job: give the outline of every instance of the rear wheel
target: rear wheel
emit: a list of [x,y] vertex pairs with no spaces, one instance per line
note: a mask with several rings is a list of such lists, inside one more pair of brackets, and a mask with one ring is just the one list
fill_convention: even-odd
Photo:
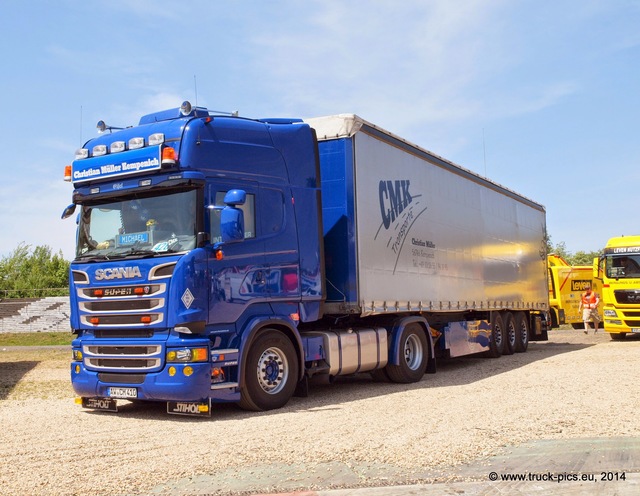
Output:
[[429,352],[426,337],[422,327],[418,324],[409,324],[403,330],[400,337],[400,362],[398,365],[388,364],[385,369],[387,375],[391,381],[398,383],[409,383],[418,382],[424,375]]
[[491,334],[490,338],[489,349],[486,354],[491,358],[499,358],[503,353],[505,342],[505,336],[503,320],[499,312],[493,312],[491,318]]
[[294,393],[298,377],[298,367],[297,356],[293,344],[282,332],[271,329],[261,333],[250,346],[245,365],[244,384],[241,388],[241,398],[239,405],[242,409],[257,411],[270,410],[280,408],[285,405]]
[[524,312],[518,312],[516,315],[516,334],[515,351],[519,353],[527,351],[529,340],[529,323],[527,314]]
[[516,323],[514,315],[510,312],[506,312],[503,316],[503,322],[505,330],[505,345],[503,351],[503,355],[512,355],[515,351],[517,330],[516,329]]

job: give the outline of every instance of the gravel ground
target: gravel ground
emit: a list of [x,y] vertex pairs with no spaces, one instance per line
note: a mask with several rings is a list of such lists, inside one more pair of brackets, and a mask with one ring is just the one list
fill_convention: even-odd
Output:
[[[0,493],[7,494],[69,495],[228,494],[328,488],[348,485],[361,487],[447,480],[454,466],[500,453],[506,447],[530,440],[622,436],[640,436],[640,421],[637,414],[640,397],[636,374],[640,360],[640,335],[615,343],[604,333],[586,335],[580,330],[552,330],[549,342],[531,343],[527,353],[493,359],[471,357],[440,362],[437,375],[428,375],[418,384],[407,385],[373,382],[366,376],[341,380],[337,384],[313,386],[308,398],[294,398],[283,410],[261,413],[244,412],[231,405],[216,406],[210,419],[168,416],[163,405],[125,404],[118,414],[89,412],[74,403],[68,369],[69,351],[61,348],[11,348],[0,350]],[[339,475],[345,469],[358,474],[358,480],[347,483]]]

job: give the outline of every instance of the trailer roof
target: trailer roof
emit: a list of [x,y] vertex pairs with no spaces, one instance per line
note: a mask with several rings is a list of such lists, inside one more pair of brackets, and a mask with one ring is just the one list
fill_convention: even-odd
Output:
[[315,130],[319,141],[323,141],[342,138],[351,138],[361,131],[376,137],[417,155],[435,165],[442,167],[476,182],[484,183],[491,188],[502,192],[521,201],[541,210],[546,211],[543,205],[508,188],[486,177],[480,175],[430,151],[384,129],[366,120],[355,114],[344,113],[334,115],[303,119],[308,124]]

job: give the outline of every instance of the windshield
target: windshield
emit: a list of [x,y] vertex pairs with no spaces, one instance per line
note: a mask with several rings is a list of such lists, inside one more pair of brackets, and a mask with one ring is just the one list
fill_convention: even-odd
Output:
[[192,249],[196,246],[196,190],[145,197],[130,197],[126,199],[83,207],[80,219],[78,236],[77,257],[86,258],[93,257],[110,259],[130,255],[152,255],[185,251]]
[[640,277],[640,255],[619,255],[615,256],[606,256],[606,275],[610,278],[636,278]]

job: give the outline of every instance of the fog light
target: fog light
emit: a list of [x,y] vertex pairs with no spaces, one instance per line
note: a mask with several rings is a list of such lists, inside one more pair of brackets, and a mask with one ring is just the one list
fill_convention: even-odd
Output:
[[194,371],[192,367],[190,366],[185,366],[183,370],[184,375],[187,377],[191,376],[192,375]]
[[171,377],[175,376],[176,372],[176,368],[172,366],[170,368],[169,366],[168,372]]
[[78,374],[80,373],[81,369],[80,365],[76,364],[75,367],[75,373]]
[[225,381],[225,377],[224,372],[221,368],[216,367],[212,369],[212,383],[218,383],[223,382]]

